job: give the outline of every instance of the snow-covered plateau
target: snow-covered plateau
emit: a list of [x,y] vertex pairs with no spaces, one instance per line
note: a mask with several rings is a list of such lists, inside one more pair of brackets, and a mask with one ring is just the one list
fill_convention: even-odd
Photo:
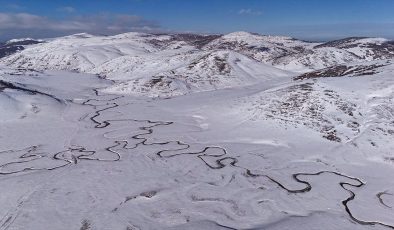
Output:
[[322,43],[307,42],[287,37],[267,36],[243,32],[224,35],[163,34],[128,33],[112,36],[99,36],[79,34],[45,40],[15,39],[0,45],[0,230],[63,230],[76,229],[83,230],[228,229],[281,230],[394,229],[394,42],[383,38],[350,38]]

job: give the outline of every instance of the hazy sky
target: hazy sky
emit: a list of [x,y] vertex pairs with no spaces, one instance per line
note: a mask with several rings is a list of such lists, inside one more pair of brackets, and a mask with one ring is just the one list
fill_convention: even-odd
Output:
[[394,0],[94,0],[0,0],[0,40],[18,37],[50,37],[81,32],[86,32],[96,34],[113,34],[131,31],[160,32],[226,33],[240,30],[275,35],[286,35],[309,40],[325,40],[350,36],[376,36],[394,38]]

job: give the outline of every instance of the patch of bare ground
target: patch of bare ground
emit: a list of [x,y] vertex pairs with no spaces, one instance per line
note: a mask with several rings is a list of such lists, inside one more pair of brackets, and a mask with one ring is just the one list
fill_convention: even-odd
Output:
[[338,65],[319,70],[311,72],[306,73],[298,76],[294,78],[294,80],[315,79],[313,78],[335,77],[339,77],[348,76],[352,77],[369,75],[373,75],[377,73],[378,73],[378,69],[384,66],[386,66],[382,64],[374,64],[370,65],[358,65],[354,66]]
[[82,225],[80,229],[81,230],[90,230],[91,229],[91,225],[90,221],[85,219],[85,221],[84,219],[81,223]]

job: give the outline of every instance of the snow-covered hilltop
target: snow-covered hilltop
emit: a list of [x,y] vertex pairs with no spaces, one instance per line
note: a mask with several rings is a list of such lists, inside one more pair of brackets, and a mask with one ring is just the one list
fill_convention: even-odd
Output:
[[[108,93],[165,98],[195,93],[246,87],[263,86],[263,93],[257,92],[246,99],[246,104],[241,103],[240,108],[245,108],[253,119],[274,119],[286,125],[294,125],[301,124],[319,132],[321,136],[332,141],[342,142],[352,140],[361,130],[360,125],[367,119],[364,115],[370,108],[358,98],[365,94],[370,94],[379,89],[371,85],[376,84],[371,77],[382,76],[376,79],[382,85],[390,83],[393,69],[394,42],[381,38],[362,38],[354,37],[323,43],[313,43],[282,36],[268,36],[243,32],[236,32],[224,35],[172,34],[164,34],[158,35],[133,32],[112,36],[96,36],[84,33],[40,41],[31,39],[11,40],[4,45],[21,47],[21,49],[0,59],[1,63],[11,68],[37,70],[64,70],[98,75],[102,78],[110,79],[114,82],[101,91]],[[360,94],[356,93],[344,95],[335,88],[326,83],[332,77],[345,77],[334,81],[354,85],[363,82],[370,87]],[[383,100],[381,107],[390,107],[391,100]],[[348,78],[366,76],[365,78],[345,80]],[[350,86],[349,91],[359,91]],[[269,88],[269,92],[264,91]]]
[[378,38],[352,38],[324,43],[313,43],[302,41],[287,37],[273,36],[266,36],[244,32],[236,32],[225,35],[195,35],[191,34],[157,35],[141,33],[128,33],[112,36],[95,36],[87,34],[79,34],[47,40],[43,43],[32,45],[23,50],[2,59],[1,63],[13,67],[41,70],[68,70],[96,74],[119,82],[118,86],[112,86],[112,92],[119,91],[124,93],[141,94],[151,96],[168,96],[181,95],[194,92],[225,88],[242,85],[254,84],[267,78],[264,74],[268,72],[270,76],[276,76],[303,73],[345,63],[371,61],[392,58],[394,54],[394,43],[387,40]]

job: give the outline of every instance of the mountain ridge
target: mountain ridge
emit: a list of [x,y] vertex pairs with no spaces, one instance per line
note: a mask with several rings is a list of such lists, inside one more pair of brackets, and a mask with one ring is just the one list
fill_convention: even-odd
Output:
[[[260,67],[255,64],[251,65],[257,70],[263,71],[269,66],[275,68],[277,73],[284,71],[299,75],[347,63],[364,62],[389,59],[394,57],[394,45],[391,41],[381,38],[347,38],[324,43],[307,42],[289,37],[254,34],[247,32],[240,31],[223,35],[178,34],[154,34],[134,32],[125,33],[112,36],[96,36],[84,33],[50,39],[26,45],[1,59],[0,63],[11,67],[41,70],[68,70],[86,73],[97,74],[112,80],[120,81],[122,92],[136,93],[151,96],[158,96],[161,92],[167,96],[181,95],[200,91],[213,90],[251,83],[240,79],[245,79],[242,74],[235,76],[231,85],[229,72],[211,71],[219,65],[227,67],[232,65],[228,59],[217,56],[206,60],[205,65],[199,65],[191,71],[188,66],[204,57],[213,53],[228,52],[243,56],[244,62],[255,63],[261,63]],[[125,88],[126,81],[128,86],[132,82],[136,86],[135,91]],[[165,80],[158,90],[158,79]],[[178,85],[174,89],[171,85]],[[216,76],[214,81],[211,76]]]

